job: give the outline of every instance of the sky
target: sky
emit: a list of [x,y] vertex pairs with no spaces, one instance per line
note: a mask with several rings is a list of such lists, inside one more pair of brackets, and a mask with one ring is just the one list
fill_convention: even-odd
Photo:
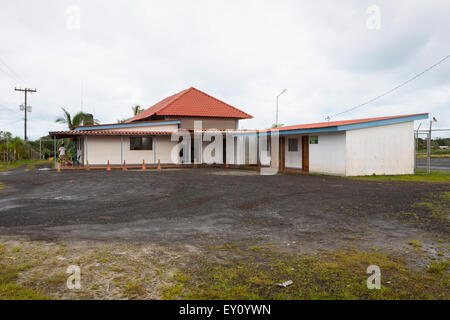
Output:
[[[286,125],[326,121],[326,117],[349,109],[385,92],[419,73],[450,54],[450,1],[379,1],[375,0],[337,1],[241,1],[230,0],[154,1],[45,1],[0,0],[0,131],[8,131],[23,138],[23,113],[18,109],[24,98],[23,93],[15,91],[15,87],[37,88],[37,92],[27,97],[33,111],[28,114],[28,137],[35,140],[51,131],[65,129],[64,125],[55,123],[55,119],[62,115],[61,106],[74,113],[81,110],[91,113],[102,123],[111,123],[132,116],[131,107],[138,104],[145,108],[172,94],[193,86],[253,115],[253,119],[240,121],[241,128],[268,128],[276,121],[276,96],[284,89],[288,90],[279,97],[279,122]],[[407,85],[368,105],[332,118],[337,120],[427,112],[438,120],[432,127],[450,129],[450,58]],[[429,120],[423,120],[421,129],[429,126]],[[437,136],[450,136],[448,131]]]

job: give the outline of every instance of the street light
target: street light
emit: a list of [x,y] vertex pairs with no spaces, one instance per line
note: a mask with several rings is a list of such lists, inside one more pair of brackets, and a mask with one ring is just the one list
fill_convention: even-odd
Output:
[[286,93],[287,89],[283,89],[281,93],[277,95],[276,100],[276,127],[278,127],[278,100],[279,96],[281,96],[285,91]]

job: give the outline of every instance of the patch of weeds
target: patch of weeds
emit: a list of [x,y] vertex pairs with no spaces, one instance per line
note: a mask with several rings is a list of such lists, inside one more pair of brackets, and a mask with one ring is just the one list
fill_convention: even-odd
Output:
[[124,293],[128,296],[142,296],[146,293],[145,289],[141,283],[137,281],[131,281],[127,283],[124,288]]
[[38,290],[27,288],[23,288],[23,287],[12,282],[4,284],[0,283],[0,300],[48,300],[48,297],[40,294]]
[[66,282],[68,275],[67,275],[64,273],[58,273],[52,275],[45,280],[46,283],[53,285],[62,284],[66,283]]
[[425,170],[417,170],[417,174],[393,175],[385,175],[367,176],[347,177],[347,179],[367,180],[374,181],[404,181],[416,182],[439,183],[450,183],[450,172],[438,171],[432,171],[428,175]]
[[4,183],[0,182],[0,192],[3,188],[4,190]]
[[449,263],[448,261],[442,261],[438,262],[434,261],[428,266],[427,271],[429,273],[438,274],[442,274],[446,273],[447,269],[448,269]]
[[15,266],[0,264],[0,300],[19,300],[40,299],[48,299],[48,297],[40,294],[38,290],[23,287],[15,283],[18,277],[19,272],[23,271],[26,269],[30,268],[30,266],[26,264]]
[[415,248],[420,248],[422,245],[420,241],[412,239],[408,240],[408,245],[410,245],[414,247]]
[[430,194],[428,200],[424,201],[413,204],[412,208],[413,207],[418,208],[424,208],[430,213],[429,218],[435,220],[439,221],[443,221],[448,220],[450,213],[450,192],[441,192],[436,194]]
[[[230,258],[223,262],[208,261],[203,257],[198,257],[196,263],[189,264],[183,272],[186,276],[162,290],[165,299],[420,299],[424,298],[439,299],[448,299],[448,279],[439,274],[431,274],[427,276],[407,268],[404,261],[399,258],[375,251],[361,251],[354,249],[331,251],[323,251],[317,256],[290,254],[272,250],[256,251],[249,249],[244,256]],[[368,276],[366,272],[369,265],[376,265],[380,267],[382,274],[382,285],[380,290],[368,290],[366,283]],[[294,283],[287,287],[280,287],[275,284],[291,279]]]

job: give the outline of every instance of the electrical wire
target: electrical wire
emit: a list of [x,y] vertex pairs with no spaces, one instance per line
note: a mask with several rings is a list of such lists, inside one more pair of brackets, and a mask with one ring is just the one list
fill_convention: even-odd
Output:
[[399,89],[404,86],[413,81],[427,72],[436,67],[442,63],[449,58],[450,58],[450,54],[440,60],[426,69],[400,84],[389,90],[365,102],[353,107],[343,111],[327,117],[325,119],[329,121],[332,118],[345,113],[349,112],[373,102]]

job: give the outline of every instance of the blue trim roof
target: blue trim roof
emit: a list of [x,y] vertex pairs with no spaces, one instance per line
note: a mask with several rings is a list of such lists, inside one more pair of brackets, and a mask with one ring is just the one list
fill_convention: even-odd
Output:
[[[302,134],[316,133],[327,132],[335,132],[367,128],[408,122],[417,120],[428,119],[428,113],[422,114],[403,116],[399,116],[394,118],[378,120],[373,120],[369,121],[345,125],[330,126],[317,128],[305,129],[279,130],[279,135]],[[258,135],[270,135],[271,132],[264,131],[259,133],[253,132],[237,134],[234,136],[238,136],[245,135],[243,136]]]
[[152,126],[165,125],[169,125],[176,124],[179,126],[181,122],[178,120],[174,120],[172,121],[150,122],[127,123],[114,124],[100,125],[89,126],[77,127],[73,130],[76,131],[84,131],[95,130],[114,129],[119,128],[140,127]]

